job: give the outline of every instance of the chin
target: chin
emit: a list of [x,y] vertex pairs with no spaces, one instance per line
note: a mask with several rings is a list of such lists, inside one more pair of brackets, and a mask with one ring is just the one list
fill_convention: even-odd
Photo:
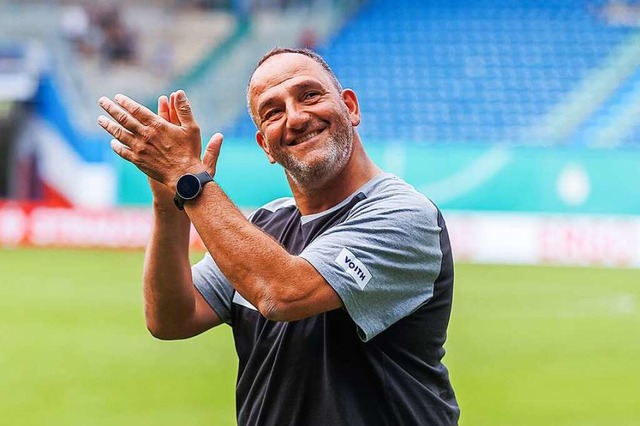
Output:
[[321,187],[335,178],[342,172],[348,163],[353,151],[352,141],[341,141],[341,143],[330,139],[324,149],[314,150],[305,155],[304,160],[293,157],[282,158],[282,161],[278,161],[285,169],[287,174],[299,187],[311,189]]
[[299,164],[295,167],[286,169],[286,172],[290,179],[294,181],[296,185],[302,188],[313,189],[319,188],[325,185],[337,177],[344,168],[346,164],[340,164],[333,162],[328,162],[325,158],[313,164]]

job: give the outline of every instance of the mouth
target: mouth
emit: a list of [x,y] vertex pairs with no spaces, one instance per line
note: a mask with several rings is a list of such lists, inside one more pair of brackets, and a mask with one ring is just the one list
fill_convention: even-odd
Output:
[[324,127],[323,129],[319,129],[306,134],[292,140],[286,145],[290,146],[295,146],[307,142],[320,134],[324,131]]

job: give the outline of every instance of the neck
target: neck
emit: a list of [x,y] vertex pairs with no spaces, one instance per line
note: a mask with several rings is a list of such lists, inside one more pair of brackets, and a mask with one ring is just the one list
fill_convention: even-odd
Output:
[[373,162],[366,153],[358,136],[355,136],[353,143],[353,150],[350,158],[344,169],[331,179],[319,187],[309,188],[301,187],[287,175],[287,178],[297,205],[302,215],[318,213],[326,210],[340,203],[359,188],[374,177],[382,172]]

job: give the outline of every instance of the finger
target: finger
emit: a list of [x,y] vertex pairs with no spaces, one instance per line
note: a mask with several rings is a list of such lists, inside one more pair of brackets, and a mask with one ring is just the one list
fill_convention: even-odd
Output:
[[211,138],[206,146],[205,151],[203,158],[203,163],[205,166],[207,171],[211,176],[215,176],[216,168],[223,140],[223,135],[220,133],[215,133]]
[[176,92],[172,92],[171,95],[169,104],[170,108],[170,122],[176,125],[181,126],[180,120],[179,119],[177,115],[176,98]]
[[137,102],[126,96],[121,94],[117,94],[114,99],[117,103],[134,117],[138,121],[146,126],[150,125],[157,119],[157,115],[147,108]]
[[112,139],[110,142],[110,146],[115,153],[124,159],[130,162],[133,162],[133,152],[125,145],[116,139]]
[[108,98],[103,96],[98,101],[99,105],[115,120],[123,127],[129,131],[133,133],[139,133],[143,127],[141,123],[136,119],[131,116],[127,111],[122,108],[117,104]]
[[98,116],[98,124],[116,139],[129,148],[135,141],[134,135],[123,127],[104,116]]
[[176,93],[176,102],[175,100],[177,115],[183,127],[190,128],[194,128],[198,127],[197,123],[193,115],[192,111],[191,104],[183,90],[178,90]]
[[163,95],[158,98],[158,115],[167,121],[170,121],[169,108],[168,100],[167,96]]

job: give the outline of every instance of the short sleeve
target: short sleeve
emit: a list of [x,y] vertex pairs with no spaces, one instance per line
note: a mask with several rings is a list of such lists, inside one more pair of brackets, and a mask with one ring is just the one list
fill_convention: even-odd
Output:
[[222,273],[209,253],[206,253],[203,259],[191,267],[194,285],[223,322],[231,324],[231,303],[234,291],[230,283]]
[[366,199],[355,206],[344,222],[333,227],[317,238],[303,250],[300,256],[306,259],[326,280],[341,298],[347,311],[358,327],[358,332],[362,340],[368,341],[391,325],[415,311],[433,297],[434,283],[441,271],[442,253],[440,242],[440,234],[442,230],[438,224],[438,210],[428,199],[420,194],[396,194],[385,198]]

